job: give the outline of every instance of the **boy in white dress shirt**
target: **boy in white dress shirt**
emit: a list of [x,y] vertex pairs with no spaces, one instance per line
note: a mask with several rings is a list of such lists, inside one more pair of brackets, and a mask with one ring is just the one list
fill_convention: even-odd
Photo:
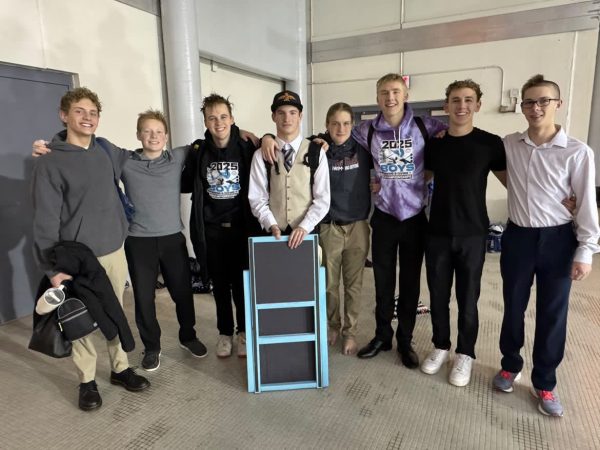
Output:
[[[519,378],[524,363],[520,351],[524,343],[524,318],[534,277],[536,281],[536,326],[533,350],[532,393],[538,400],[538,408],[544,415],[563,416],[563,409],[556,391],[556,369],[563,358],[566,338],[568,304],[572,280],[583,280],[592,271],[592,255],[599,251],[598,241],[600,233],[595,195],[594,152],[585,144],[567,135],[560,125],[555,124],[556,111],[562,106],[558,84],[537,75],[527,81],[522,89],[522,110],[529,125],[525,132],[508,135],[504,140],[507,158],[509,223],[503,236],[501,264],[505,310],[500,339],[500,349],[503,355],[501,369],[492,382],[495,389],[512,393],[514,381]],[[559,199],[576,195],[578,205],[573,217]]]

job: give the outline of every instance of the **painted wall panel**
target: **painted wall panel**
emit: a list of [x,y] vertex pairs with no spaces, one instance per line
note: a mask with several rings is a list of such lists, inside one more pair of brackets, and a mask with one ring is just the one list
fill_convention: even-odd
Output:
[[68,0],[26,0],[22,1],[0,0],[0,17],[2,38],[0,42],[0,60],[10,63],[72,72],[78,75],[80,85],[88,87],[97,92],[103,104],[103,111],[98,134],[106,136],[122,146],[136,147],[135,124],[139,112],[149,108],[163,108],[160,66],[157,17],[121,3],[110,0],[83,2]]
[[212,64],[208,61],[203,60],[200,65],[201,73],[201,88],[203,97],[215,92],[229,99],[233,104],[233,114],[237,125],[246,130],[251,131],[260,136],[268,132],[273,132],[274,124],[271,119],[270,107],[273,96],[283,88],[280,81],[258,75],[243,72],[218,64]]
[[201,55],[209,58],[214,57],[223,62],[258,73],[285,79],[296,79],[298,34],[298,8],[304,8],[305,0],[258,0],[250,2],[238,1],[205,0],[197,2],[198,42]]
[[458,2],[449,2],[445,0],[403,0],[379,0],[375,2],[366,2],[362,0],[337,0],[317,1],[313,0],[311,4],[312,12],[312,41],[316,41],[371,33],[423,25],[467,19],[491,15],[508,13],[575,3],[573,0],[507,0],[500,2],[496,0],[462,0]]
[[43,60],[44,52],[43,31],[38,6],[39,2],[35,0],[24,0],[17,2],[13,0],[0,0],[0,61],[27,66],[39,66],[39,62]]
[[422,0],[404,0],[405,8],[404,15],[405,27],[428,24],[453,21],[498,14],[502,14],[538,8],[543,8],[567,4],[576,3],[576,1],[570,0],[504,0],[500,2],[496,0],[462,0],[459,2],[449,2],[445,0],[427,0],[427,7],[424,9]]
[[401,9],[402,1],[392,0],[365,1],[361,0],[337,0],[317,1],[313,0],[311,4],[312,12],[312,41],[327,39],[351,35],[364,34],[400,28],[401,18]]

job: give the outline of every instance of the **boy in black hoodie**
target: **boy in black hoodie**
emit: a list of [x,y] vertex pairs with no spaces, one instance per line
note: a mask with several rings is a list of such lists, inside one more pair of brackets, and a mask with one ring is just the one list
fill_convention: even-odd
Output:
[[[261,234],[259,224],[251,214],[248,199],[249,176],[251,161],[255,146],[252,142],[243,140],[239,129],[234,123],[231,103],[223,97],[214,93],[204,99],[202,109],[207,129],[204,140],[198,139],[191,145],[182,176],[182,192],[192,192],[192,207],[190,223],[190,235],[196,256],[201,266],[207,268],[213,283],[213,293],[216,305],[217,326],[219,333],[216,348],[217,357],[226,358],[232,355],[234,330],[237,335],[237,355],[242,358],[246,357],[245,318],[243,282],[243,271],[248,265],[248,237]],[[232,303],[235,305],[235,321]]]

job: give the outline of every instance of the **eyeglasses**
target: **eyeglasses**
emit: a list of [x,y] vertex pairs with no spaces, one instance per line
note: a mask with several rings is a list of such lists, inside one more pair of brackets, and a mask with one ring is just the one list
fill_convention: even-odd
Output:
[[521,108],[524,109],[528,109],[532,108],[536,104],[540,107],[542,108],[547,107],[550,103],[552,101],[560,101],[560,99],[558,98],[551,98],[543,97],[536,100],[532,100],[528,99],[521,102]]

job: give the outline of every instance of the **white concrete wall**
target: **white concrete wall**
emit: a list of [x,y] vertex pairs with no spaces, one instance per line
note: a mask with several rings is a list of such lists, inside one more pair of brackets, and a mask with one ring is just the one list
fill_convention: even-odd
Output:
[[[262,76],[286,83],[286,88],[296,91],[300,96],[306,108],[303,121],[303,129],[309,128],[308,124],[311,111],[307,85],[306,41],[309,37],[306,32],[306,4],[308,0],[263,0],[243,1],[203,0],[196,3],[196,11],[198,26],[198,46],[201,57],[247,71],[258,76],[248,75],[247,82],[243,81],[233,89],[237,91],[241,100],[238,104],[244,108],[250,107],[258,94],[263,95],[263,89],[253,92],[248,88],[244,93],[244,86],[250,87],[255,86],[255,79]],[[262,108],[263,100],[256,101],[255,118],[258,119],[255,130],[264,129],[260,122],[266,118],[270,119],[270,110]],[[269,103],[278,90],[268,91]],[[206,72],[203,72],[201,81],[204,85]],[[206,90],[202,85],[203,96]]]
[[298,22],[298,8],[304,8],[305,0],[256,0],[252,1],[210,0],[196,2],[196,9],[199,27],[198,32],[199,47],[201,55],[209,58],[214,57],[219,61],[225,62],[237,67],[277,78],[291,80],[296,79],[298,55],[296,49],[298,41],[298,28],[305,25]]
[[[481,84],[484,93],[482,109],[476,116],[475,125],[502,136],[508,133],[526,128],[526,122],[520,113],[499,113],[500,104],[508,102],[507,93],[509,89],[519,89],[532,74],[541,73],[560,84],[564,105],[558,116],[558,120],[569,134],[586,141],[588,131],[598,31],[592,30],[491,42],[312,64],[313,124],[315,130],[323,130],[326,110],[333,102],[344,101],[354,106],[375,104],[375,82],[382,74],[401,71],[411,76],[409,101],[426,101],[443,99],[445,86],[457,79],[472,78]],[[400,2],[389,0],[367,3],[356,0],[332,0],[327,2],[312,1],[313,40],[328,39],[390,29],[399,28],[401,11]],[[419,0],[406,0],[405,18],[424,23],[440,22],[567,3],[569,2],[513,0],[502,2],[502,10],[497,9],[498,2],[491,0],[466,0],[451,3],[440,0],[428,0],[426,9]],[[505,189],[491,176],[488,192],[488,205],[491,221],[507,220]]]
[[354,0],[312,0],[311,4],[312,24],[312,41],[344,37],[403,28],[428,24],[454,21],[466,19],[560,5],[574,3],[573,0],[464,0],[457,1],[437,0],[378,0],[374,1]]
[[429,0],[425,3],[421,0],[404,0],[404,22],[403,27],[407,27],[428,24],[446,22],[481,17],[498,14],[502,14],[539,8],[575,3],[576,0],[463,0],[451,2],[446,0]]
[[259,137],[268,132],[273,134],[274,126],[271,117],[270,106],[274,95],[282,89],[282,83],[274,79],[239,71],[223,65],[213,63],[203,60],[200,66],[201,83],[203,96],[210,95],[210,93],[215,92],[229,99],[233,106],[233,113],[236,124],[241,128],[255,133]]
[[[163,108],[159,53],[157,17],[153,15],[112,0],[83,1],[79,0],[0,0],[0,62],[71,72],[78,75],[79,85],[88,87],[99,94],[103,107],[98,134],[107,137],[120,145],[130,148],[136,147],[135,128],[138,113],[149,108]],[[57,130],[61,126],[57,115]]]

